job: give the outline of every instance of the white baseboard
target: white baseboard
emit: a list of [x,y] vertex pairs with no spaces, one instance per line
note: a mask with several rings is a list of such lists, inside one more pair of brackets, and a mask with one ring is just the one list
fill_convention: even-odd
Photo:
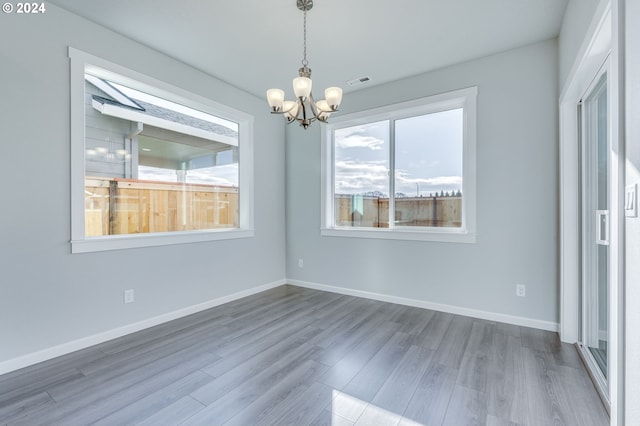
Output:
[[286,280],[283,279],[228,295],[199,304],[191,306],[141,321],[62,344],[6,361],[0,363],[0,375],[51,359],[126,335],[199,312],[213,307],[277,287],[286,284]]
[[69,342],[9,360],[0,363],[0,375],[98,344],[189,315],[245,297],[286,284],[358,297],[416,307],[516,325],[557,332],[560,328],[557,323],[455,306],[377,293],[291,279],[283,279],[218,298],[121,327]]
[[467,308],[395,296],[352,289],[310,282],[288,279],[287,283],[291,285],[352,296],[416,307],[465,316],[487,320],[551,331],[555,332],[559,332],[559,324],[552,322],[534,319]]

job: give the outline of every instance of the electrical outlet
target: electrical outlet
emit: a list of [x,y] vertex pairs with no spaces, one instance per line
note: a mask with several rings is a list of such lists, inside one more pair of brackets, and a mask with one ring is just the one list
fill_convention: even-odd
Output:
[[521,297],[525,297],[526,295],[526,286],[523,284],[516,284],[516,296]]
[[299,258],[298,261],[298,266],[299,268],[303,268],[304,266],[304,262],[302,258]]
[[135,299],[134,291],[133,289],[129,289],[124,291],[124,303],[126,304],[133,303]]

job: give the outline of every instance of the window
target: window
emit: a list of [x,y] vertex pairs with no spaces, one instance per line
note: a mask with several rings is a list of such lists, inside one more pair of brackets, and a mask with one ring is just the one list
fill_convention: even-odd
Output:
[[196,95],[76,50],[70,48],[72,79],[72,252],[81,252],[245,237],[253,235],[251,197],[252,121],[251,117]]
[[323,171],[323,235],[461,242],[475,242],[475,106],[476,88],[470,88],[368,111],[337,117],[323,128]]

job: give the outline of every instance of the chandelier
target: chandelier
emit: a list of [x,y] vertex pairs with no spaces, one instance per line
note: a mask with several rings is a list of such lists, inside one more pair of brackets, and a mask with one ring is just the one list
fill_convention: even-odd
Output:
[[331,114],[337,111],[342,98],[342,89],[338,87],[330,87],[325,90],[325,99],[315,102],[311,92],[312,90],[311,70],[308,66],[306,38],[306,21],[307,11],[311,10],[313,6],[313,0],[297,0],[297,7],[304,13],[304,51],[302,63],[303,67],[299,69],[299,76],[293,79],[293,87],[294,93],[297,99],[294,101],[284,101],[285,94],[283,90],[275,88],[267,90],[267,100],[273,114],[283,114],[288,124],[294,122],[298,122],[305,129],[314,121],[326,122]]

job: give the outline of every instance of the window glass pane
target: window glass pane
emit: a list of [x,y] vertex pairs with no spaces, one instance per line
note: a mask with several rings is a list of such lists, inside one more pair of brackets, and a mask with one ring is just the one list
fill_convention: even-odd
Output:
[[86,74],[85,80],[85,236],[98,236],[183,231],[238,227],[239,164],[238,143],[238,124],[92,75]]
[[463,119],[463,109],[456,109],[397,120],[395,124],[395,226],[462,227],[462,221]]
[[349,227],[388,227],[389,191],[389,125],[388,121],[383,121],[340,129],[334,131],[335,155],[335,182],[334,191],[335,225]]

